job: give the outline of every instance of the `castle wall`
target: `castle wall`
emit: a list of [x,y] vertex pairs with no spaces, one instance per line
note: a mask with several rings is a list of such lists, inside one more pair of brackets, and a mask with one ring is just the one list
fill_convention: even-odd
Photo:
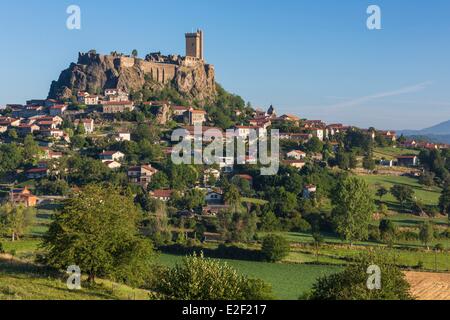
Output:
[[140,61],[140,67],[144,72],[145,74],[150,75],[153,80],[162,83],[166,83],[170,82],[175,78],[177,67],[178,66],[174,64],[160,63],[145,61]]

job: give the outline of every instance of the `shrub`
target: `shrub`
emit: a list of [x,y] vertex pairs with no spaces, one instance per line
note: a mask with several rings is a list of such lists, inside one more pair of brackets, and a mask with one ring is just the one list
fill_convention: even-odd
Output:
[[5,252],[3,246],[3,245],[0,241],[0,254],[4,254]]
[[[310,297],[311,300],[410,300],[412,298],[409,292],[410,287],[401,270],[395,264],[393,258],[381,250],[364,253],[359,256],[355,264],[349,265],[343,272],[320,278],[316,282],[313,287]],[[382,275],[381,280],[381,289],[377,290],[369,290],[367,284],[368,276],[367,272],[368,266],[377,265],[381,270]]]
[[153,291],[152,298],[164,300],[265,300],[273,299],[271,287],[261,280],[247,278],[246,276],[239,275],[236,270],[226,264],[221,263],[215,260],[204,258],[203,255],[197,256],[195,255],[184,258],[181,263],[172,268],[163,268],[159,270],[159,274],[154,278],[159,280],[149,284],[149,288]]
[[266,261],[272,262],[276,262],[280,261],[288,255],[290,250],[290,246],[288,241],[284,237],[277,235],[272,234],[267,236],[263,239],[262,248],[262,255]]

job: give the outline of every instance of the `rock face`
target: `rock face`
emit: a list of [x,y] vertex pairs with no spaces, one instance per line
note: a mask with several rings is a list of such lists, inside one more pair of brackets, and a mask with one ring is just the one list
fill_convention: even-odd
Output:
[[141,90],[150,80],[159,84],[160,90],[167,86],[173,87],[187,100],[202,103],[213,102],[216,97],[216,88],[214,67],[199,60],[194,60],[177,56],[163,56],[158,53],[147,56],[145,60],[117,55],[101,55],[92,51],[86,54],[80,53],[77,64],[72,63],[69,68],[61,72],[59,79],[52,83],[48,98],[53,99],[69,99],[80,91],[86,91],[90,93],[102,93],[105,89],[114,88],[125,90],[129,92]]

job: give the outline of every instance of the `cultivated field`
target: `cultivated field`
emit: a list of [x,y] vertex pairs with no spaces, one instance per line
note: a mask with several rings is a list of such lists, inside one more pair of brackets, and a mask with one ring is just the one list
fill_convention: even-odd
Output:
[[450,273],[434,273],[412,272],[406,272],[406,277],[412,288],[411,289],[412,294],[419,300],[450,300]]

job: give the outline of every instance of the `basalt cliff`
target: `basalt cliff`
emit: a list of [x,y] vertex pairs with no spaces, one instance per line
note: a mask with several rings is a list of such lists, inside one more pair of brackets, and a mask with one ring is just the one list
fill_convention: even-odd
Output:
[[183,57],[175,55],[165,56],[158,53],[149,54],[143,59],[115,53],[108,55],[97,54],[94,50],[87,53],[80,53],[77,63],[72,63],[69,68],[61,72],[58,80],[52,82],[48,98],[61,100],[70,98],[77,95],[78,91],[86,91],[93,94],[102,92],[106,89],[116,88],[130,92],[138,92],[144,89],[159,90],[169,87],[173,88],[185,99],[191,102],[203,103],[214,102],[216,97],[216,87],[214,66],[206,63],[202,60],[190,57]]

